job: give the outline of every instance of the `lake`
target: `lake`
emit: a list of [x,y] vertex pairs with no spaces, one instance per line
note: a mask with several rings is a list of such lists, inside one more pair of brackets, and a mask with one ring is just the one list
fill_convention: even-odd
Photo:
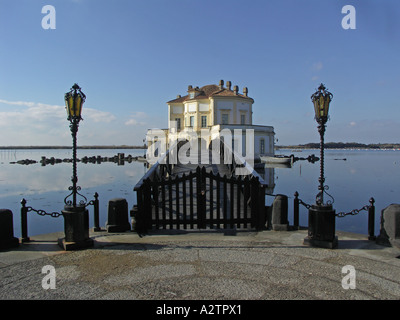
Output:
[[[334,197],[333,207],[338,212],[348,212],[354,209],[359,209],[368,204],[371,197],[376,200],[375,234],[379,234],[380,214],[382,209],[393,203],[399,203],[400,187],[398,182],[400,177],[400,150],[325,150],[325,184],[329,186],[328,192]],[[64,206],[64,198],[69,194],[68,187],[71,186],[72,163],[61,163],[43,166],[39,163],[42,157],[59,159],[72,158],[72,150],[60,149],[39,149],[35,150],[0,150],[0,206],[13,212],[15,237],[21,237],[20,218],[21,200],[25,197],[28,206],[48,212],[61,211]],[[107,218],[108,201],[113,198],[123,198],[127,199],[129,210],[136,202],[136,194],[132,189],[147,170],[142,162],[133,161],[122,165],[111,162],[105,162],[98,164],[78,162],[78,185],[82,188],[81,193],[91,201],[95,192],[99,193],[100,213],[100,225],[104,228]],[[313,204],[318,190],[319,162],[296,161],[291,168],[267,168],[263,176],[272,187],[268,191],[270,195],[266,196],[267,205],[271,204],[276,194],[286,194],[289,198],[289,222],[293,224],[293,193],[298,190],[300,199],[309,204]],[[28,236],[46,233],[62,231],[64,227],[63,217],[40,216],[33,212],[28,212]],[[336,229],[340,230],[367,234],[367,211],[362,211],[357,215],[336,219]],[[78,149],[78,158],[96,156],[111,157],[120,153],[135,156],[143,155],[145,151],[138,149]],[[304,150],[300,153],[289,150],[278,150],[276,154],[283,154],[306,158],[312,154],[319,156],[319,150]],[[306,208],[300,205],[300,224],[305,227],[308,223],[308,213]],[[26,159],[37,160],[35,164],[23,165],[9,163]],[[89,205],[90,227],[93,227],[93,208]],[[326,194],[324,200],[330,199]]]

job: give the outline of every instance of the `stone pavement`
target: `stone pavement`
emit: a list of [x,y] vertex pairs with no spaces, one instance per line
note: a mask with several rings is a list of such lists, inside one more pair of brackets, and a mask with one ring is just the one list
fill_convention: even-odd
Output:
[[[369,299],[376,300],[387,299],[400,300],[400,248],[379,246],[362,235],[338,232],[339,245],[337,249],[310,248],[302,244],[307,234],[307,230],[291,231],[265,231],[259,232],[237,231],[166,231],[155,232],[142,238],[133,232],[114,234],[103,232],[90,233],[96,244],[90,249],[64,252],[57,245],[57,239],[64,234],[50,234],[31,237],[32,242],[21,244],[18,248],[0,252],[0,299],[60,299],[64,300],[75,299],[96,300],[100,299],[179,300],[259,300],[270,299],[285,300],[290,299],[321,300],[330,299],[349,300]],[[49,285],[48,273],[42,273],[43,266],[53,266],[55,271],[55,289],[44,289],[42,283]],[[341,283],[350,284],[349,276],[355,273],[355,289],[344,289]],[[354,273],[342,272],[342,268],[349,265],[354,267]]]

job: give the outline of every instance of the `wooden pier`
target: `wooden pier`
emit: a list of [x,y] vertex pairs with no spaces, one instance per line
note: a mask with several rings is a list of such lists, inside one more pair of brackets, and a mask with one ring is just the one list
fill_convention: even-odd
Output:
[[[265,192],[267,185],[254,169],[247,164],[240,156],[232,157],[232,162],[228,164],[223,163],[223,153],[219,154],[221,164],[213,163],[211,150],[207,151],[208,155],[198,155],[198,159],[189,158],[189,163],[181,163],[171,164],[169,157],[171,153],[171,148],[149,170],[133,189],[137,192],[136,228],[140,234],[151,229],[248,229],[263,229],[265,225]],[[234,173],[238,167],[246,168],[248,175],[238,176]],[[201,159],[208,158],[209,162],[201,164]]]

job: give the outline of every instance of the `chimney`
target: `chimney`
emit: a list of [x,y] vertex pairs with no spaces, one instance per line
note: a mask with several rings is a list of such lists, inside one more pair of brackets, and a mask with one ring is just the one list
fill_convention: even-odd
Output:
[[244,87],[243,92],[244,96],[246,96],[247,98],[248,94],[248,88],[246,87]]
[[231,81],[227,81],[227,89],[230,90],[231,90]]
[[234,92],[236,96],[238,94],[238,90],[239,90],[237,85],[234,86]]
[[188,87],[188,91],[192,89],[193,88],[192,85],[189,85]]
[[177,98],[181,98],[181,95],[177,95]]
[[219,88],[222,89],[223,89],[224,84],[224,80],[220,80],[219,84]]

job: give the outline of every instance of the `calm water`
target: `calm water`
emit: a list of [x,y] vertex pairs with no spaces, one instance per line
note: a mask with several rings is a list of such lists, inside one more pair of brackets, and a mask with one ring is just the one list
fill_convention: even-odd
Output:
[[[376,211],[375,234],[379,232],[380,211],[391,203],[399,203],[400,187],[398,182],[400,177],[400,151],[327,150],[325,154],[325,171],[326,183],[329,187],[328,192],[333,195],[335,201],[333,205],[336,212],[347,212],[353,209],[359,209],[368,204],[371,196],[375,198]],[[14,219],[14,235],[20,238],[20,201],[25,197],[28,206],[50,212],[63,210],[65,198],[69,193],[67,188],[71,185],[72,163],[64,163],[42,166],[39,162],[42,156],[60,158],[72,158],[72,152],[68,150],[0,150],[0,207],[12,210]],[[106,162],[100,164],[78,163],[78,184],[82,189],[81,193],[91,200],[95,192],[99,192],[100,210],[100,223],[102,227],[106,224],[108,200],[119,197],[127,199],[129,210],[136,202],[136,194],[132,189],[146,171],[143,163],[134,162],[119,166],[114,163]],[[272,194],[285,194],[289,196],[289,222],[293,223],[293,193],[298,191],[302,200],[307,203],[312,204],[318,191],[319,162],[312,164],[307,161],[298,161],[290,168],[268,168],[265,172],[265,181],[276,185],[268,191]],[[64,223],[62,217],[40,216],[31,211],[28,215],[28,235],[35,235],[63,230]],[[367,212],[363,211],[359,215],[336,219],[336,229],[367,234]],[[144,150],[78,150],[78,158],[85,156],[93,156],[111,157],[120,152],[134,156],[143,155]],[[319,156],[319,150],[304,150],[300,153],[289,150],[281,150],[276,153],[291,154],[305,158],[312,154]],[[31,158],[39,163],[29,165],[10,164],[10,162]],[[307,210],[300,206],[300,225],[307,225]],[[89,209],[91,228],[93,225],[93,210],[91,205]],[[267,204],[271,204],[274,196],[266,196]]]

